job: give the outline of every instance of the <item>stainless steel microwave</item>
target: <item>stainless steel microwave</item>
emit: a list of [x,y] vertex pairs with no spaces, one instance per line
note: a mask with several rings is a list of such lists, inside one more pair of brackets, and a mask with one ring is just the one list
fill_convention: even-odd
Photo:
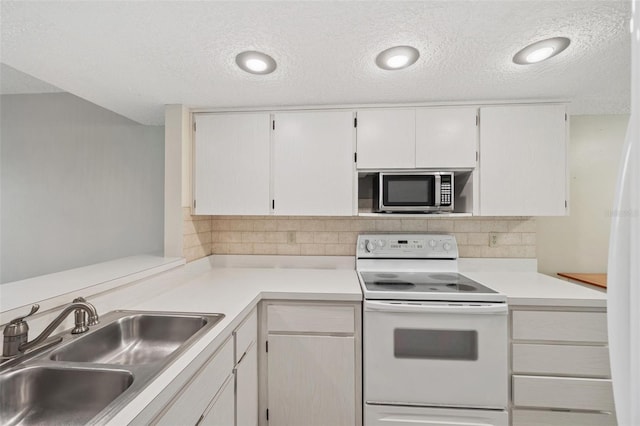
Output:
[[454,176],[452,172],[381,172],[379,176],[374,197],[374,209],[379,212],[424,212],[452,212],[454,208],[453,190],[454,186]]

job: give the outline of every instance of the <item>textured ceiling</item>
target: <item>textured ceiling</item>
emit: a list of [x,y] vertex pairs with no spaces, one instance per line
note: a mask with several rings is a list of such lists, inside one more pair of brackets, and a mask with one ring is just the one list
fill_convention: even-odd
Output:
[[[629,107],[630,51],[628,20],[631,8],[628,0],[586,1],[359,1],[273,1],[269,2],[169,1],[1,1],[1,62],[109,109],[143,123],[162,124],[165,104],[184,104],[194,107],[246,107],[381,103],[557,99],[570,101],[572,114],[626,113]],[[510,58],[526,44],[553,36],[568,36],[573,42],[565,52],[540,64],[525,66],[513,64]],[[375,67],[374,57],[389,46],[409,44],[419,49],[422,55],[416,65],[401,71],[385,71]],[[243,50],[262,50],[276,59],[279,68],[271,75],[250,75],[238,69],[233,58]]]

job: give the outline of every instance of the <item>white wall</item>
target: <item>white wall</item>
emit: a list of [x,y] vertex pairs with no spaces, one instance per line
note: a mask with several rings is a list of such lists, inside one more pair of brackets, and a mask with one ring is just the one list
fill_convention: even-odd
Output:
[[610,226],[610,217],[621,152],[629,116],[615,115],[605,116],[572,116],[570,124],[570,143],[569,148],[570,170],[570,217],[540,217],[537,221],[537,247],[538,267],[540,272],[554,275],[558,272],[606,272]]
[[3,95],[1,114],[1,263],[0,283],[9,282],[131,255],[151,253],[163,254],[163,236],[164,127],[142,125],[67,93],[26,95]]

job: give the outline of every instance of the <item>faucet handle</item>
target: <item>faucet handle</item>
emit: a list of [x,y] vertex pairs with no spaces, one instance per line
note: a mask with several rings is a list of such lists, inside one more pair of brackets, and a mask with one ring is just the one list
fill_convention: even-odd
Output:
[[24,321],[24,319],[34,314],[38,311],[40,307],[38,304],[34,304],[31,309],[31,310],[27,315],[20,317],[17,318],[11,321],[10,320],[10,324],[16,324]]

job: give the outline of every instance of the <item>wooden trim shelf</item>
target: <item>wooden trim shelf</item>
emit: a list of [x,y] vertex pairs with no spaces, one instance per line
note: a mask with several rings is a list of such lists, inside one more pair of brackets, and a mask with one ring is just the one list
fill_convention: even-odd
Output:
[[579,273],[561,272],[557,274],[558,276],[583,283],[595,286],[606,289],[607,287],[607,274],[603,273]]

